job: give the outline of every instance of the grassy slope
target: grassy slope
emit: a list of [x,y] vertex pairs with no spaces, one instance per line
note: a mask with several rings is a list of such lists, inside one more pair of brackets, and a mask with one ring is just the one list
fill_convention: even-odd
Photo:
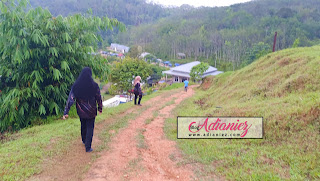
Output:
[[[289,179],[293,180],[320,179],[320,84],[320,45],[315,47],[290,49],[270,54],[255,62],[251,65],[232,73],[228,72],[213,78],[208,78],[197,91],[194,97],[182,103],[174,114],[181,116],[264,116],[265,138],[262,140],[233,140],[227,139],[187,140],[178,140],[179,147],[192,159],[209,165],[203,174],[208,175],[212,172],[231,180],[278,180]],[[172,139],[176,139],[176,119],[168,119],[165,128],[167,135]],[[212,166],[215,165],[215,171]]]
[[[42,164],[45,160],[61,155],[66,152],[75,140],[80,139],[80,122],[78,116],[67,120],[55,120],[48,124],[25,129],[9,136],[7,141],[0,143],[0,180],[24,180],[37,173],[42,172]],[[104,142],[96,147],[95,151],[100,151],[104,149],[109,149],[107,144],[110,140],[111,135],[108,130],[113,130],[117,133],[120,128],[125,127],[130,119],[134,119],[137,115],[128,114],[116,121],[111,123],[100,132],[99,136]],[[132,106],[132,102],[127,104],[121,104],[117,107],[104,109],[102,115],[100,115],[96,118],[96,122],[98,123],[106,119],[110,119],[124,112]],[[150,95],[144,96],[142,100],[143,102],[161,94],[171,94],[165,90],[162,90]],[[169,90],[177,88],[173,86],[165,88]],[[75,112],[75,106],[72,107],[72,112]],[[147,108],[148,107],[142,107],[140,111]]]

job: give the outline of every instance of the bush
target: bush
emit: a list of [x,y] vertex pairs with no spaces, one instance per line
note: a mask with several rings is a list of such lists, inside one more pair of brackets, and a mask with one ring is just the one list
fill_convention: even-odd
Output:
[[148,76],[152,73],[152,71],[149,65],[145,61],[128,57],[125,58],[125,59],[120,62],[114,62],[110,75],[110,81],[117,83],[117,87],[119,91],[127,91],[133,88],[132,81],[134,80],[135,76],[140,76],[142,82],[146,80]]
[[149,95],[153,93],[153,88],[151,87],[146,89],[146,94]]
[[83,67],[88,66],[92,68],[95,75],[101,77],[105,77],[108,72],[107,62],[99,56],[95,56],[87,52],[93,52],[93,45],[97,46],[97,41],[102,39],[94,34],[102,30],[110,29],[114,26],[125,27],[116,20],[109,20],[107,17],[103,18],[99,18],[89,15],[85,16],[78,14],[64,18],[63,16],[53,17],[49,11],[41,8],[32,9],[31,7],[27,7],[28,0],[9,0],[4,3],[0,0],[0,36],[0,53],[2,58],[0,62],[0,88],[1,92],[0,103],[0,132],[4,131],[10,127],[14,130],[22,128],[30,124],[31,120],[35,119],[38,117],[45,118],[50,115],[55,114],[57,115],[62,112],[71,86]]
[[116,95],[120,92],[119,91],[117,87],[117,86],[112,84],[109,88],[108,91],[109,94],[112,95]]
[[167,83],[161,83],[163,84],[159,84],[159,90],[161,90],[165,88],[166,86],[167,88]]

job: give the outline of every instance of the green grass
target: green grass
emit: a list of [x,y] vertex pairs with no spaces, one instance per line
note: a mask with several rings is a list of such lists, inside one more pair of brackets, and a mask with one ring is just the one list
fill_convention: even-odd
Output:
[[148,119],[147,118],[145,124],[149,124],[158,116],[158,112],[154,112],[153,115],[153,117]]
[[147,145],[145,141],[145,138],[143,134],[146,130],[144,129],[139,129],[138,132],[138,134],[136,138],[137,140],[137,147],[141,149],[147,149]]
[[130,160],[125,171],[125,173],[122,178],[121,180],[128,180],[128,176],[130,175],[134,175],[136,176],[140,173],[144,171],[145,168],[142,166],[141,161],[144,159],[140,156],[142,155],[139,155],[138,158],[137,158]]
[[145,125],[146,124],[150,124],[153,120],[153,118],[150,118],[146,119]]
[[80,125],[78,120],[74,119],[70,119],[65,121],[59,120],[47,125],[38,126],[20,131],[16,136],[15,134],[16,139],[5,143],[1,143],[0,152],[0,176],[2,176],[2,180],[22,180],[31,176],[36,173],[39,173],[41,170],[41,163],[44,158],[48,156],[51,157],[57,154],[61,154],[64,150],[65,145],[69,143],[79,135],[79,127]]
[[173,98],[172,100],[163,105],[160,109],[160,110],[166,107],[174,104],[176,99],[177,98]]
[[[65,153],[74,141],[80,137],[80,123],[79,118],[75,117],[66,120],[56,119],[59,117],[48,118],[48,124],[35,126],[21,130],[17,133],[7,135],[7,138],[0,143],[0,180],[25,180],[33,175],[41,172],[43,161]],[[110,130],[114,130],[116,135],[120,128],[127,126],[128,121],[133,119],[143,111],[149,107],[145,106],[141,106],[136,114],[128,114],[109,124],[102,130],[98,136],[104,140],[103,144],[101,144],[95,151],[100,151],[108,148],[107,146],[110,141],[112,136],[109,132]],[[133,106],[132,102],[124,104],[121,104],[117,107],[103,109],[103,113],[95,118],[97,124],[107,119],[117,118],[128,109]],[[152,98],[162,94],[172,94],[167,91],[158,91],[153,94],[143,97],[142,103]],[[75,106],[72,106],[73,112],[75,112]]]
[[[183,102],[174,111],[175,116],[262,116],[264,120],[264,139],[260,140],[218,139],[187,140],[183,139],[177,140],[178,146],[182,149],[186,156],[204,164],[208,167],[215,166],[215,170],[211,171],[230,180],[320,180],[320,174],[320,100],[320,46],[315,47],[290,49],[270,54],[248,66],[235,72],[228,72],[215,77],[206,79],[193,97]],[[165,129],[166,134],[171,140],[176,140],[176,118],[166,120]],[[203,175],[209,175],[213,173],[207,172]]]
[[102,97],[103,100],[107,100],[114,97],[114,95],[106,94],[104,94],[102,95],[103,99]]
[[163,90],[171,90],[179,88],[184,88],[184,83],[173,83],[173,84],[162,89]]
[[[162,90],[172,90],[182,88],[184,88],[184,83],[174,83],[161,89]],[[191,81],[190,81],[188,85],[188,86],[195,85],[197,84],[195,83]]]

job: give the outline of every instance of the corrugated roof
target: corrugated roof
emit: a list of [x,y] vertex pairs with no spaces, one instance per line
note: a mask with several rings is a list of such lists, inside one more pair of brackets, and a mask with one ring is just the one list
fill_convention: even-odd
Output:
[[169,70],[175,71],[187,73],[190,73],[192,68],[193,67],[201,63],[199,61],[196,61],[192,62],[178,66],[179,67],[175,67]]
[[190,78],[190,75],[188,73],[178,72],[174,72],[171,70],[167,70],[169,71],[163,71],[162,73],[170,75],[178,76],[183,77]]
[[[191,78],[190,77],[189,73],[190,74],[192,67],[193,67],[201,63],[202,62],[197,61],[193,61],[195,62],[192,62],[185,64],[172,68],[168,71],[163,71],[164,75],[165,74],[180,76]],[[210,75],[217,75],[224,72],[218,71],[217,72],[217,68],[211,66],[210,65],[208,69],[203,75],[203,77]]]
[[[175,71],[187,73],[190,73],[192,68],[193,67],[201,63],[202,62],[197,61],[193,61],[195,62],[192,62],[178,66],[179,67],[175,67],[170,70]],[[217,69],[215,67],[209,66],[208,70],[203,74],[208,74],[206,73],[217,71]]]

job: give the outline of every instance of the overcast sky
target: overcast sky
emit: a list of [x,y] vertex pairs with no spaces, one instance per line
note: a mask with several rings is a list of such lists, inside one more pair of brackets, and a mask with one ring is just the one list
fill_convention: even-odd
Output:
[[168,6],[168,5],[179,6],[183,4],[188,4],[196,7],[203,6],[207,6],[211,7],[218,6],[228,6],[233,4],[247,2],[251,0],[147,0],[147,2],[153,2],[159,4],[165,5]]

